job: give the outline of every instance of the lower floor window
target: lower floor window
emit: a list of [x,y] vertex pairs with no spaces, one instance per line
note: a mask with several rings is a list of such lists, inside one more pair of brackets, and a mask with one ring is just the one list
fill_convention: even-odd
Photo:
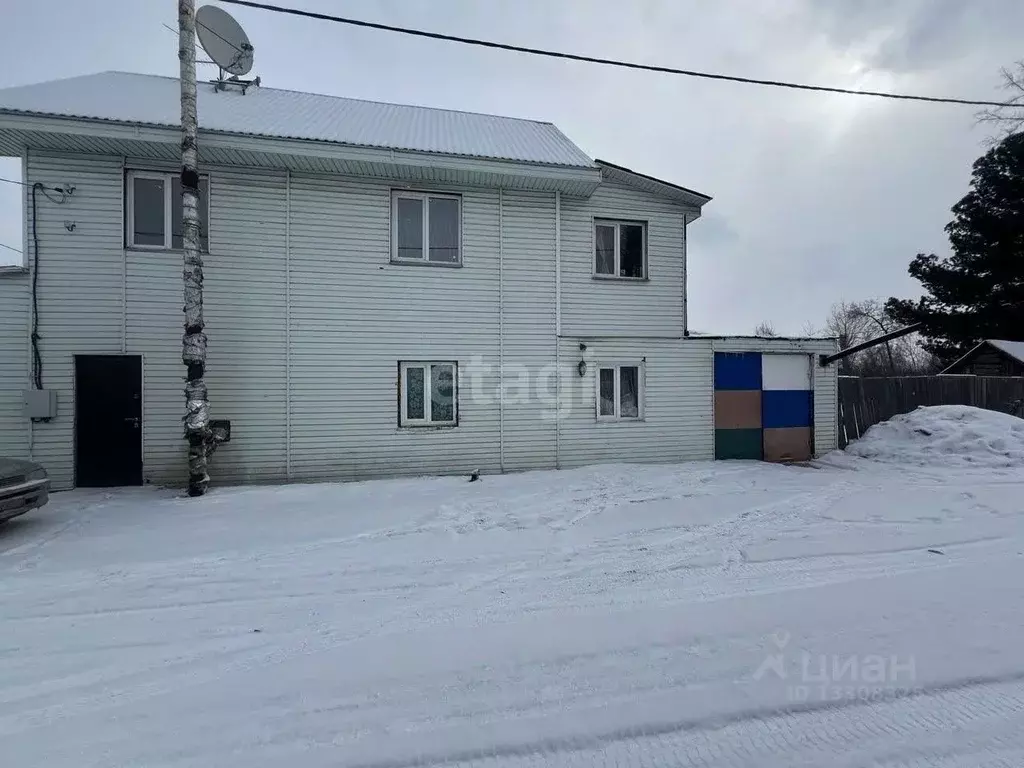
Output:
[[642,401],[640,366],[610,366],[598,368],[597,417],[602,420],[613,419],[639,419],[641,415]]
[[457,362],[400,362],[399,367],[399,414],[401,426],[450,426],[457,424]]

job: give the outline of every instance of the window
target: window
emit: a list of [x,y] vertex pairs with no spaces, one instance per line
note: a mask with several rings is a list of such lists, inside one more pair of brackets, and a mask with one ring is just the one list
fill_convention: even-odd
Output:
[[[183,224],[180,175],[176,173],[156,173],[130,171],[127,177],[126,186],[126,243],[129,247],[155,249],[181,249],[183,245]],[[200,196],[199,207],[200,231],[200,246],[203,251],[208,251],[209,179],[203,175],[199,183]]]
[[597,418],[603,420],[640,420],[642,411],[641,370],[639,366],[615,366],[598,368],[597,395]]
[[401,191],[392,192],[392,261],[453,265],[461,265],[460,237],[461,233],[461,200],[459,196]]
[[453,426],[457,424],[457,362],[400,362],[399,367],[400,384],[399,388],[400,426]]
[[618,221],[596,219],[595,224],[595,275],[600,276],[634,279],[643,279],[647,277],[646,262],[646,240],[647,226],[646,222]]

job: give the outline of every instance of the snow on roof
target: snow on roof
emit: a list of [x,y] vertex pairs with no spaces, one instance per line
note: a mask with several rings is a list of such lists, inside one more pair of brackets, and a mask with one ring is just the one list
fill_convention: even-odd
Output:
[[987,341],[989,344],[1024,364],[1024,341],[1014,341],[989,339]]
[[1015,341],[987,339],[980,342],[965,354],[956,360],[939,373],[944,374],[950,371],[969,358],[979,349],[988,344],[1024,364],[1024,342],[1020,341]]
[[[369,101],[262,87],[251,87],[244,96],[236,88],[216,92],[209,83],[198,84],[198,114],[200,127],[205,130],[265,137],[311,140],[343,144],[576,167],[596,167],[590,158],[551,123],[473,113]],[[179,81],[175,78],[113,71],[0,90],[0,113],[22,113],[101,120],[132,124],[177,127],[180,123]]]

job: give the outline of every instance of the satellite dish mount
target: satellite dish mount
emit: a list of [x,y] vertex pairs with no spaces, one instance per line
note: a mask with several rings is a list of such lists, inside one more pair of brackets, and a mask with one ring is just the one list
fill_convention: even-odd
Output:
[[218,66],[218,79],[211,81],[216,91],[225,90],[231,87],[239,87],[243,95],[251,85],[260,86],[260,78],[241,79],[251,71],[254,60],[254,49],[243,29],[232,16],[218,7],[206,5],[199,8],[196,14],[197,35],[203,48],[212,61]]

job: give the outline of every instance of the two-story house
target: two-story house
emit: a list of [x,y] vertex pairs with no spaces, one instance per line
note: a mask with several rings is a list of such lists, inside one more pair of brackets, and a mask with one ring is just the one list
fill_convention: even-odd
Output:
[[[818,365],[818,355],[835,351],[834,340],[695,337],[687,329],[686,232],[710,198],[676,184],[589,157],[550,123],[252,87],[245,93],[201,83],[198,101],[208,367],[213,417],[230,421],[231,438],[211,459],[213,482],[350,479],[399,474],[497,472],[610,462],[740,458],[805,458],[836,446],[835,368]],[[0,91],[0,154],[23,158],[25,263],[0,273],[0,455],[30,456],[46,465],[56,487],[184,482],[182,308],[178,81],[170,78],[110,72]]]

